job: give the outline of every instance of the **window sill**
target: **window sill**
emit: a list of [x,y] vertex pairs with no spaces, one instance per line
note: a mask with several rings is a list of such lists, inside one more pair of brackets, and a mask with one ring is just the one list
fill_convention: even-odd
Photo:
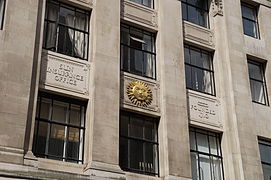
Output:
[[[86,164],[79,164],[68,162],[66,162],[55,160],[43,158],[39,158],[33,155],[29,156],[29,151],[24,158],[24,164],[26,165],[33,166],[39,169],[47,170],[52,171],[62,172],[76,174],[85,175],[84,172],[84,170],[86,166]],[[32,152],[31,153],[32,155]]]

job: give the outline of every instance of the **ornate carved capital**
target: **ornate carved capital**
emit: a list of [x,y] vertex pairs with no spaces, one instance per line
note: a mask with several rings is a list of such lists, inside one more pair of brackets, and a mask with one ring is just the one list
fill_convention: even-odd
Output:
[[212,0],[213,15],[214,16],[219,15],[223,16],[223,1],[221,0]]

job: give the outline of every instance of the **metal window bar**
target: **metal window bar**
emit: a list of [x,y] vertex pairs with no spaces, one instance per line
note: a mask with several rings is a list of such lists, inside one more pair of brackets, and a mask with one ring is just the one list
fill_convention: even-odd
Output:
[[[128,145],[128,159],[127,157],[128,163],[128,167],[123,167],[122,165],[122,169],[125,170],[138,173],[144,174],[148,175],[159,176],[159,161],[158,157],[159,150],[157,125],[155,119],[149,120],[151,119],[145,119],[144,116],[138,115],[131,113],[122,112],[124,116],[128,117],[128,131],[128,135],[122,135],[120,130],[120,140],[123,139],[127,139]],[[142,167],[139,168],[141,169],[135,169],[130,166],[130,155],[131,157],[130,150],[130,140],[139,141],[143,144],[143,158]],[[143,123],[143,138],[134,137],[130,135],[131,121],[131,117],[139,117],[142,119]],[[156,147],[154,151],[153,149],[153,154],[157,153],[157,158],[156,160],[153,156],[153,171],[149,171],[148,168],[148,164],[146,164],[145,149],[146,144],[151,144],[151,145]],[[145,122],[147,121],[152,122],[154,126],[153,128],[155,128],[155,136],[153,141],[145,138],[145,134],[144,132],[145,126]],[[156,168],[156,164],[157,162],[157,166]],[[121,122],[120,125],[121,127]],[[147,166],[146,168],[144,167]],[[157,174],[156,172],[157,170]]]
[[[210,28],[209,25],[209,15],[208,17],[209,13],[208,3],[207,0],[205,6],[208,8],[204,9],[202,8],[189,3],[190,2],[181,1],[181,3],[185,6],[186,12],[186,17],[188,18],[189,13],[188,8],[188,7],[192,7],[196,9],[198,11],[196,12],[201,11],[207,13],[207,17],[205,17],[206,19],[206,26],[204,26],[202,27]],[[184,18],[185,17],[181,17],[183,18],[183,20],[189,21],[189,20]],[[201,26],[203,26],[197,23],[196,24]]]
[[[69,128],[75,128],[79,130],[79,133],[83,131],[83,137],[84,135],[85,129],[85,117],[83,120],[80,116],[80,124],[79,126],[71,124],[68,124],[71,122],[67,119],[71,116],[67,116],[67,114],[70,114],[70,110],[71,104],[76,104],[71,102],[73,102],[77,100],[72,100],[68,98],[64,98],[57,96],[45,94],[41,93],[38,97],[39,109],[38,117],[36,117],[37,126],[36,128],[35,141],[33,141],[34,145],[33,146],[33,151],[35,155],[39,157],[52,158],[62,159],[62,161],[66,161],[70,160],[75,161],[78,163],[83,163],[83,157],[78,156],[78,159],[67,157],[66,150],[67,150],[67,140],[69,136]],[[62,156],[58,156],[50,154],[48,152],[49,145],[51,132],[51,126],[54,125],[59,125],[64,127],[65,129],[65,136],[64,140],[66,144],[64,143]],[[66,120],[64,123],[62,122],[53,121],[52,119],[54,100],[57,100],[63,102],[69,103],[69,109],[66,113]],[[37,151],[38,136],[39,128],[39,123],[42,122],[47,123],[48,126],[46,138],[45,153],[41,153]],[[49,109],[49,119],[46,119],[40,118],[42,98],[43,99],[44,98],[51,99],[51,101]],[[83,147],[79,151],[78,153],[83,153],[84,147],[84,137],[82,143],[81,141],[79,136],[79,142],[78,140],[79,146]],[[77,101],[76,105],[80,105],[80,113],[84,113],[85,115],[85,108],[84,108],[84,112],[82,112],[82,107],[86,107],[84,106],[85,103]],[[62,100],[65,99],[65,101]]]
[[[187,66],[191,67],[191,72],[190,77],[193,77],[192,76],[192,69],[199,69],[204,71],[210,73],[211,89],[211,93],[210,93],[196,89],[191,87],[187,87],[187,89],[189,89],[201,92],[202,93],[214,96],[216,96],[215,85],[215,80],[214,75],[213,64],[212,57],[213,59],[212,53],[209,52],[195,47],[189,45],[185,45],[184,48],[187,48],[189,51],[189,63],[185,61],[185,66]],[[205,54],[209,57],[210,62],[208,63],[210,64],[209,69],[198,66],[191,63],[191,49],[200,53],[200,55]],[[191,85],[194,85],[195,83],[192,78],[191,79]]]
[[[49,50],[60,53],[62,52],[58,52],[58,41],[59,31],[59,27],[63,27],[67,29],[71,29],[75,32],[79,32],[84,34],[84,43],[83,58],[81,57],[76,56],[74,52],[71,53],[73,54],[70,56],[84,60],[88,60],[88,56],[89,42],[86,43],[86,38],[88,41],[89,37],[89,26],[90,12],[84,10],[76,7],[72,7],[71,5],[66,5],[68,4],[57,2],[59,1],[49,0],[51,1],[47,1],[46,8],[46,13],[48,10],[48,4],[52,3],[53,4],[58,5],[58,16],[56,19],[56,21],[49,20],[48,17],[45,17],[45,24],[47,24],[46,32],[43,33],[45,33],[45,37],[43,45],[44,45],[43,49]],[[60,9],[61,7],[64,8],[74,11],[74,15],[78,11],[83,14],[82,12],[84,12],[85,20],[85,28],[83,28],[88,30],[86,31],[78,29],[75,27],[71,27],[67,25],[63,24],[59,22]],[[51,23],[52,23],[56,25],[56,39],[54,47],[47,47],[48,29],[48,24]],[[72,42],[73,40],[73,42],[72,46],[75,47],[74,46],[75,36],[74,36]],[[74,24],[76,24],[76,17],[75,20]],[[74,47],[72,49],[73,52]],[[66,53],[61,53],[64,54]],[[87,39],[86,37],[87,35]]]
[[[129,58],[127,59],[123,59],[125,58],[121,56],[121,69],[123,71],[138,75],[142,76],[147,78],[156,79],[156,55],[155,38],[155,34],[129,25],[123,24],[121,24],[121,33],[123,28],[124,29],[128,30],[128,33],[130,38],[134,38],[131,32],[131,29],[133,29],[133,31],[136,31],[142,34],[142,35],[146,35],[150,36],[151,40],[151,51],[145,50],[144,51],[143,46],[141,49],[136,47],[132,47],[130,44],[130,40],[129,39],[128,44],[123,43],[121,38],[121,41],[120,39],[121,50],[121,54],[122,56],[122,48],[124,47],[128,48],[128,54]],[[135,50],[140,51],[143,55],[142,54],[143,61],[142,66],[142,71],[140,74],[131,71],[131,67],[130,54],[131,50]],[[144,61],[145,62],[144,54],[151,55],[152,57],[152,63],[154,66],[153,72],[150,72],[154,75],[151,77],[144,74],[145,72],[143,71],[147,68],[143,66],[145,65]],[[123,67],[124,61],[127,61],[128,66],[127,69]],[[138,39],[137,37],[136,39]]]

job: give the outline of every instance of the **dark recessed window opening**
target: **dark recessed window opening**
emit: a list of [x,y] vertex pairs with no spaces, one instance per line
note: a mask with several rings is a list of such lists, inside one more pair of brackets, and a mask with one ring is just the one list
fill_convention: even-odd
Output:
[[158,124],[157,119],[153,118],[132,113],[125,112],[121,112],[120,115],[120,166],[123,170],[138,173],[149,175],[159,175],[158,154]]
[[6,0],[0,0],[0,30],[4,29],[3,28],[4,20],[5,8]]
[[84,137],[85,129],[85,124],[86,102],[62,97],[49,94],[45,93],[40,93],[38,97],[37,104],[35,127],[34,139],[33,144],[33,153],[38,157],[46,158],[68,162],[80,163],[81,165],[83,162]]
[[264,73],[265,66],[264,64],[249,60],[248,63],[249,77],[250,81],[250,85],[251,91],[252,101],[258,103],[265,105],[268,105],[268,100],[267,91]]
[[153,79],[157,78],[156,77],[156,62],[155,39],[155,34],[147,31],[142,30],[137,28],[122,24],[121,27],[121,70],[127,72],[141,76]]
[[154,0],[130,0],[133,2],[146,6],[150,8],[154,8]]
[[257,8],[248,4],[243,3],[241,4],[242,16],[243,26],[244,34],[255,38],[259,38],[259,30],[257,16]]
[[220,134],[204,130],[194,128],[190,128],[190,149],[191,155],[192,175],[192,179],[195,180],[223,180],[224,178],[223,166],[221,148],[220,141],[221,143],[221,136]]
[[60,2],[52,0],[48,0],[46,6],[46,10],[44,28],[43,48],[52,51],[56,52],[77,58],[84,59],[82,60],[87,60],[88,56],[89,32],[89,24],[90,12],[68,5],[60,3]]
[[201,92],[212,95],[215,95],[214,72],[213,69],[212,56],[213,58],[212,53],[209,52],[198,48],[187,45],[185,45],[184,48],[185,67],[186,85],[187,89],[189,89]]
[[183,0],[181,1],[182,5],[182,19],[190,22],[204,27],[209,28],[208,15],[209,13],[208,0]]
[[259,140],[259,147],[261,160],[264,177],[264,180],[270,180],[271,178],[271,143],[267,141],[261,140]]

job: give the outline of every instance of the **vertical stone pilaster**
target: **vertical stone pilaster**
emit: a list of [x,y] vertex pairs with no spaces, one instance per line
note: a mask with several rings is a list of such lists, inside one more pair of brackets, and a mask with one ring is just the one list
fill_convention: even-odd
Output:
[[191,178],[190,152],[189,147],[188,128],[187,105],[184,70],[183,45],[181,11],[181,5],[180,1],[174,0],[164,0],[162,1],[158,1],[159,30],[157,38],[157,50],[159,58],[158,59],[161,75],[161,116],[159,128],[160,145],[160,150],[161,176],[165,176],[168,179],[174,179]]
[[105,176],[99,173],[99,170],[114,172],[116,171],[120,171],[119,165],[119,110],[120,76],[120,7],[120,0],[97,0],[94,5],[92,16],[92,34],[93,48],[92,46],[93,55],[90,60],[93,65],[92,81],[93,91],[90,99],[89,108],[91,109],[89,115],[93,126],[89,141],[91,145],[89,153],[91,153],[90,158],[91,163],[90,168],[91,173],[97,176]]

